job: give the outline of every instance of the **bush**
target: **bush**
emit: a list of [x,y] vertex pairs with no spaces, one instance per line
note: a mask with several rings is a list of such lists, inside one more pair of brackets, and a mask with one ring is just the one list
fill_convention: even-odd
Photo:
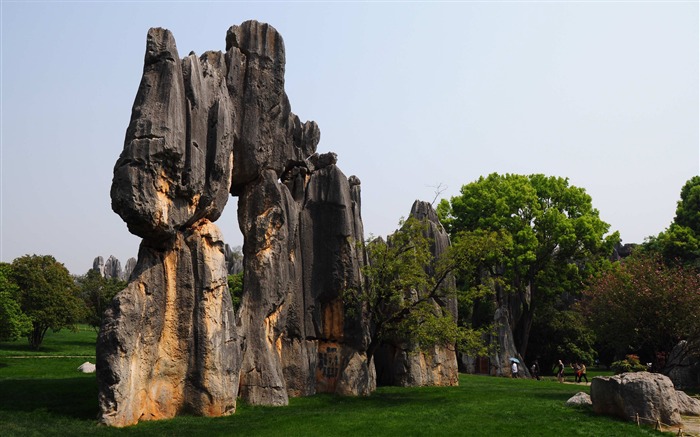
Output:
[[630,372],[639,372],[648,370],[646,366],[639,361],[639,357],[636,355],[629,354],[631,355],[627,355],[625,360],[616,361],[612,363],[611,367],[615,374],[625,373]]

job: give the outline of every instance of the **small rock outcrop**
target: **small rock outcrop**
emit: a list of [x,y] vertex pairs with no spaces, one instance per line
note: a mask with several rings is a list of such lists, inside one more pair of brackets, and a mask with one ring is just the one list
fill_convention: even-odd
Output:
[[95,364],[89,362],[85,362],[79,366],[77,370],[83,373],[93,373],[97,370]]
[[641,422],[655,424],[658,420],[661,424],[670,425],[677,425],[681,423],[680,409],[678,399],[678,395],[670,379],[662,374],[643,372],[625,373],[611,377],[594,377],[591,386],[591,397],[594,413],[615,416],[628,421],[635,421],[638,416]]
[[579,392],[575,395],[566,401],[566,405],[571,406],[588,406],[592,405],[591,396],[587,393],[583,392]]
[[684,392],[678,390],[677,393],[678,398],[679,412],[681,415],[692,416],[700,416],[700,399],[698,399],[691,397]]
[[[450,386],[458,384],[458,368],[456,351],[455,347],[431,346],[428,351],[411,342],[398,340],[387,341],[379,348],[374,357],[379,385],[415,386]],[[416,200],[411,209],[410,216],[427,223],[425,236],[431,243],[430,249],[433,256],[438,259],[450,246],[449,236],[441,224],[434,209],[430,203]],[[457,297],[447,297],[440,301],[433,300],[435,311],[451,314],[456,324],[457,316]],[[455,279],[451,274],[443,283],[442,288],[446,290],[455,289]],[[426,265],[426,273],[430,275],[435,274]]]

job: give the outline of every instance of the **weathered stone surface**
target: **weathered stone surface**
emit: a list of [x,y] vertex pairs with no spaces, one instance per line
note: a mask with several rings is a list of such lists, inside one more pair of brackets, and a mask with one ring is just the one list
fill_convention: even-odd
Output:
[[592,403],[590,395],[584,392],[579,392],[575,395],[566,401],[566,405],[573,406],[588,406],[592,405]]
[[679,412],[681,415],[700,416],[700,400],[695,398],[689,397],[685,392],[677,390],[676,392],[678,397]]
[[93,264],[92,269],[98,272],[103,278],[104,276],[104,259],[102,256],[98,256],[93,260]]
[[234,275],[243,272],[243,257],[242,248],[243,247],[239,246],[232,248],[227,244],[225,244],[225,250],[226,267],[229,275]]
[[365,352],[369,343],[369,332],[367,322],[358,315],[348,318],[342,295],[347,289],[362,287],[361,267],[364,261],[362,253],[357,244],[363,240],[359,200],[360,191],[359,178],[348,179],[335,164],[335,154],[321,155],[308,179],[303,206],[300,217],[300,246],[302,265],[303,293],[303,304],[295,307],[295,313],[288,323],[289,336],[298,335],[302,338],[312,338],[318,343],[315,367],[316,392],[335,392],[339,390],[346,394],[363,395],[372,390],[373,382],[366,381],[372,374]]
[[78,371],[82,372],[83,373],[93,373],[97,370],[95,364],[89,362],[89,361],[82,364],[78,367]]
[[677,425],[681,423],[681,418],[679,412],[678,396],[670,379],[662,374],[643,372],[636,373],[625,373],[611,377],[594,377],[591,386],[591,397],[594,413],[616,416],[627,421],[635,421],[638,414],[641,422],[654,424],[657,420],[666,425]]
[[[431,385],[444,386],[458,385],[458,368],[456,351],[455,347],[434,346],[428,351],[420,350],[419,345],[401,341],[386,342],[380,348],[374,356],[379,385],[419,386]],[[410,215],[420,220],[428,222],[425,236],[431,241],[431,253],[438,259],[450,246],[449,236],[441,224],[434,209],[430,203],[416,200],[413,204]],[[455,296],[434,302],[435,311],[445,311],[451,314],[456,324],[457,314],[457,302]],[[451,275],[444,282],[442,287],[445,291],[455,288],[455,278]],[[427,266],[427,274],[435,274]]]
[[133,107],[131,120],[126,136],[124,149],[115,166],[111,192],[113,209],[126,221],[130,232],[154,242],[164,242],[174,237],[178,230],[191,225],[202,218],[214,221],[219,217],[228,198],[233,160],[233,144],[234,140],[231,99],[226,86],[226,64],[222,53],[208,52],[198,59],[191,55],[181,61],[171,32],[165,29],[149,29],[143,76]]
[[127,281],[130,277],[131,273],[134,269],[136,264],[136,259],[132,257],[128,259],[123,270],[122,270],[120,261],[116,257],[112,256],[109,257],[105,263],[103,256],[99,256],[94,259],[92,269],[98,272],[103,277],[108,279],[112,278]]
[[124,267],[123,274],[121,278],[122,280],[127,281],[130,279],[131,275],[134,270],[136,266],[137,262],[136,258],[132,257],[130,257],[126,262]]
[[[336,154],[314,155],[321,134],[315,122],[302,123],[292,111],[284,89],[284,44],[275,28],[252,20],[228,29],[225,53],[207,52],[198,58],[193,53],[180,61],[173,35],[165,29],[149,30],[144,70],[122,153],[115,166],[111,193],[113,209],[126,221],[130,231],[143,238],[136,268],[126,289],[116,296],[98,338],[98,372],[101,421],[119,427],[140,421],[171,417],[183,411],[206,415],[222,415],[234,411],[237,394],[251,404],[285,405],[289,397],[324,391],[367,395],[374,387],[372,366],[368,365],[365,351],[368,340],[366,320],[347,318],[342,298],[345,289],[362,286],[360,267],[364,259],[355,242],[363,240],[360,210],[360,181],[356,178],[347,179],[336,166]],[[239,196],[238,222],[244,237],[243,255],[244,289],[240,307],[234,316],[226,283],[227,254],[217,228],[211,223],[219,218],[230,193]]]
[[272,26],[254,21],[248,21],[238,26],[232,26],[226,35],[226,61],[229,66],[227,82],[230,92],[234,96],[235,132],[237,139],[234,144],[235,160],[231,192],[236,195],[240,193],[244,185],[253,181],[266,169],[272,169],[280,176],[290,162],[299,162],[313,154],[320,139],[320,131],[314,121],[303,123],[292,113],[289,101],[284,90],[285,54],[282,37]]
[[281,333],[285,324],[286,308],[282,308],[287,297],[298,293],[298,282],[290,263],[290,244],[289,229],[295,229],[294,222],[298,220],[296,206],[286,186],[278,182],[276,172],[267,169],[256,183],[247,185],[240,197],[238,210],[239,222],[244,238],[244,292],[241,305],[241,325],[246,347],[241,371],[240,396],[253,404],[286,405],[288,401],[281,360]]
[[103,274],[104,277],[109,279],[110,278],[123,279],[123,273],[120,262],[115,256],[110,256],[106,261],[104,265]]
[[700,387],[700,355],[691,353],[692,348],[688,344],[687,340],[682,340],[674,347],[669,356],[665,366],[667,374],[677,389],[684,389]]
[[205,219],[186,232],[178,234],[167,248],[152,247],[145,241],[141,244],[135,278],[115,299],[107,312],[97,340],[97,361],[101,422],[115,426],[127,426],[141,421],[172,417],[182,411],[205,415],[224,415],[234,412],[240,360],[240,348],[235,330],[233,312],[227,286],[223,258],[223,244],[218,228]]

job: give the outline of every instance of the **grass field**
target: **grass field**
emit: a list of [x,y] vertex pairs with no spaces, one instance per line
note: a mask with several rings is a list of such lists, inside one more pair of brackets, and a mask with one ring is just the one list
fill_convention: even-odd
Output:
[[[466,375],[461,375],[459,387],[440,388],[436,387],[412,388],[381,387],[371,397],[349,398],[325,395],[291,399],[288,407],[253,407],[240,402],[236,414],[222,418],[181,417],[171,420],[146,423],[123,429],[115,429],[97,425],[97,386],[94,374],[82,374],[75,369],[86,360],[94,362],[95,331],[85,327],[79,332],[62,331],[48,334],[41,351],[30,353],[23,342],[0,344],[0,436],[99,436],[124,435],[165,436],[359,436],[506,436],[510,435],[533,436],[626,436],[663,435],[652,430],[610,418],[595,416],[589,410],[566,407],[564,402],[578,391],[588,391],[589,387],[553,382]],[[79,356],[65,359],[61,356]]]

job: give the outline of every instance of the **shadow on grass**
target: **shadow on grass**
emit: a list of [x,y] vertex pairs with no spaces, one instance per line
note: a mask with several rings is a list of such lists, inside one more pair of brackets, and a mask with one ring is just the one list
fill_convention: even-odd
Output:
[[28,343],[0,343],[0,348],[4,351],[11,351],[16,353],[16,355],[37,355],[55,353],[59,352],[59,349],[54,347],[40,346],[39,349],[32,349]]
[[10,412],[14,411],[23,412],[44,411],[78,419],[95,419],[98,413],[97,396],[97,386],[95,381],[83,378],[68,378],[64,379],[54,379],[0,380],[0,406],[0,411]]

